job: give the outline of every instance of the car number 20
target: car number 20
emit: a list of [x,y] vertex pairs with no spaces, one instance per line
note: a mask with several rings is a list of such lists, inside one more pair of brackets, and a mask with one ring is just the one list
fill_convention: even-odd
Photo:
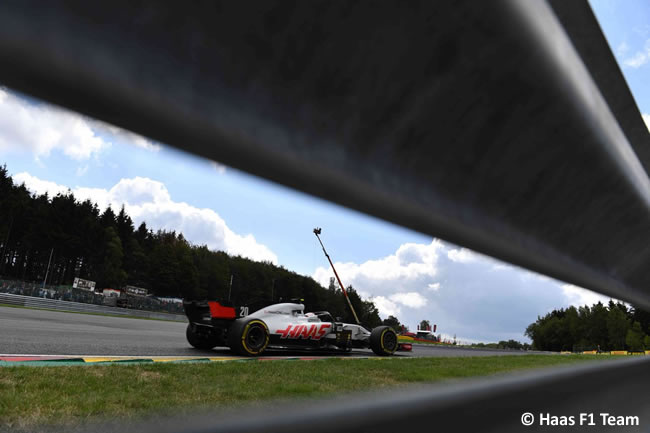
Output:
[[247,306],[241,306],[240,309],[240,316],[243,317],[247,316],[249,314],[249,310]]

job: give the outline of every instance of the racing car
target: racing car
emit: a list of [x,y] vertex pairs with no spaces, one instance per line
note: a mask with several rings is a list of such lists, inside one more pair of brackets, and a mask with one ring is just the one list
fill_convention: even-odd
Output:
[[280,303],[266,306],[248,315],[249,306],[233,306],[217,301],[185,301],[184,306],[189,322],[186,333],[187,340],[195,348],[207,350],[219,346],[226,346],[239,355],[248,356],[258,356],[268,349],[302,350],[348,352],[355,348],[370,348],[376,354],[382,356],[392,355],[398,348],[399,344],[396,332],[390,326],[379,326],[369,331],[361,325],[337,322],[328,311],[304,313],[304,304],[296,302]]
[[292,350],[307,350],[348,352],[355,348],[370,348],[375,354],[383,356],[392,355],[397,350],[411,351],[413,347],[409,344],[400,344],[396,333],[390,326],[378,326],[371,330],[362,326],[335,267],[320,238],[322,228],[317,228],[313,230],[330,264],[356,323],[350,324],[336,321],[330,313],[325,311],[305,313],[303,304],[298,302],[280,303],[261,308],[249,315],[249,305],[235,307],[218,301],[184,301],[184,308],[189,321],[186,333],[188,342],[194,347],[200,349],[211,349],[217,346],[227,346],[237,354],[249,356],[258,356],[268,348]]

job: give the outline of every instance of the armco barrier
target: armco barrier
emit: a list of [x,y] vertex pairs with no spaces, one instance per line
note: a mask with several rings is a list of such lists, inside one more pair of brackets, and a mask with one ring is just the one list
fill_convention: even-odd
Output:
[[132,317],[136,317],[158,319],[182,322],[186,322],[187,318],[183,315],[167,313],[146,311],[105,306],[41,298],[4,293],[0,293],[0,304],[5,304],[64,311],[75,312],[99,313]]
[[[93,2],[69,0],[5,0],[0,2],[0,58],[12,59],[0,67],[0,82],[19,91],[64,106],[184,150],[414,230],[650,310],[650,278],[645,260],[650,239],[650,149],[648,132],[615,58],[587,1],[419,1],[407,8],[400,2],[249,2],[237,7],[215,7],[213,2]],[[256,405],[239,414],[156,416],[137,425],[82,426],[88,432],[285,432],[307,425],[310,432],[479,431],[483,432],[566,431],[574,428],[540,426],[539,413],[555,416],[605,413],[646,417],[624,431],[648,431],[650,357],[620,357],[616,361],[453,384],[444,389],[428,386],[294,403],[281,402],[267,410]],[[607,424],[586,428],[590,432],[615,430]],[[178,16],[191,25],[168,25]],[[528,416],[537,417],[538,424],[526,428]]]

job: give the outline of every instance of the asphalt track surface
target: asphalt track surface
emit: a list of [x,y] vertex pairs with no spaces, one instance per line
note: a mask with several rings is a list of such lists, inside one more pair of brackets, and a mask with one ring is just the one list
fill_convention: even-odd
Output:
[[[231,356],[230,351],[226,348],[217,348],[207,351],[194,349],[187,342],[185,336],[186,323],[81,314],[20,308],[0,307],[0,354],[77,355],[130,356]],[[508,355],[521,355],[527,352],[424,346],[413,345],[413,352],[398,352],[396,356],[427,357],[454,357]],[[305,355],[306,352],[266,351],[265,356]],[[374,356],[370,350],[355,350],[348,356]],[[310,356],[318,354],[309,352]]]

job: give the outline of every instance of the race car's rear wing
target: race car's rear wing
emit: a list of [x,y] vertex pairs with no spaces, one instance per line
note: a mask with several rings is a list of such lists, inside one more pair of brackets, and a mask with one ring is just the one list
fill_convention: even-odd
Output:
[[201,323],[210,323],[212,319],[233,320],[246,316],[262,307],[259,302],[242,305],[238,305],[225,301],[209,301],[204,300],[200,301],[184,301],[183,305],[186,315],[190,322]]

